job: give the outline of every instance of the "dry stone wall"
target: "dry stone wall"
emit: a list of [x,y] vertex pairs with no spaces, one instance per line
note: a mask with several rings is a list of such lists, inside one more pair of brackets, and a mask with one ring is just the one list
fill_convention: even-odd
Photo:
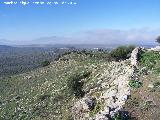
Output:
[[[123,106],[131,93],[130,92],[130,88],[128,84],[132,76],[134,76],[134,70],[136,66],[137,68],[138,58],[138,54],[140,50],[138,47],[134,49],[131,54],[131,58],[127,60],[118,62],[111,62],[109,63],[108,68],[105,72],[106,73],[102,73],[100,77],[102,78],[99,87],[98,87],[91,89],[89,93],[85,95],[85,97],[76,102],[72,108],[72,112],[73,114],[74,120],[107,120],[109,119],[108,116],[113,117]],[[93,92],[98,90],[100,89],[104,89],[101,91],[101,95],[95,100],[102,103],[103,100],[103,108],[97,113],[93,116],[90,116],[91,108],[95,101],[92,95]],[[109,80],[105,78],[110,78]]]

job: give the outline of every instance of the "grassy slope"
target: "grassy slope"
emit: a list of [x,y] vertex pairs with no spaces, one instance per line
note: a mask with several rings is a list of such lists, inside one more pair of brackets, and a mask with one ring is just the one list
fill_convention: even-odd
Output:
[[106,59],[109,55],[102,52],[97,52],[99,53],[95,53],[87,55],[83,53],[81,54],[73,53],[63,56],[60,60],[56,61],[47,67],[43,68],[30,72],[18,75],[13,76],[5,79],[0,79],[0,119],[7,119],[11,120],[16,119],[16,120],[21,119],[25,120],[31,119],[38,120],[53,119],[57,120],[61,119],[65,120],[71,118],[70,110],[72,104],[76,99],[72,93],[71,95],[70,89],[67,85],[69,79],[73,74],[82,73],[85,71],[91,72],[90,76],[84,80],[85,84],[84,89],[88,89],[94,85],[96,85],[98,75],[103,73],[106,68],[108,63]]
[[[86,91],[96,86],[99,77],[106,71],[108,64],[107,58],[109,57],[107,53],[101,52],[94,52],[96,53],[88,54],[83,53],[81,54],[73,53],[63,56],[60,60],[56,61],[47,67],[43,68],[30,72],[18,75],[13,76],[9,78],[3,79],[0,80],[0,119],[19,120],[17,119],[29,120],[27,119],[40,120],[52,119],[59,120],[67,120],[71,119],[71,105],[77,100],[74,96],[70,91],[70,89],[67,84],[71,77],[77,74],[81,74],[87,71],[91,72],[90,76],[84,79],[85,85],[84,83],[83,89]],[[160,86],[155,86],[160,80],[160,74],[159,70],[160,62],[160,54],[158,53],[146,52],[141,54],[140,65],[140,69],[136,72],[140,75],[139,80],[143,82],[143,87],[136,89],[132,89],[132,94],[130,98],[127,102],[123,109],[130,112],[132,116],[139,120],[144,119],[148,120],[160,118],[159,114],[160,106],[160,99],[159,92]],[[142,69],[144,66],[148,73],[147,75],[142,74]],[[147,86],[152,83],[155,87],[151,89]]]
[[[156,52],[143,52],[140,57],[140,67],[137,71],[138,76],[139,74],[139,79],[143,84],[143,86],[137,89],[132,89],[131,97],[130,98],[127,102],[124,109],[125,111],[129,111],[130,112],[133,119],[144,120],[159,120],[160,118],[160,53]],[[148,87],[151,86],[153,87]]]

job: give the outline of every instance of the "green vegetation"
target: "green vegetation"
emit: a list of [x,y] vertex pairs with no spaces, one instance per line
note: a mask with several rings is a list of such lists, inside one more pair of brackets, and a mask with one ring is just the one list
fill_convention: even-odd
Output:
[[[77,54],[77,52],[71,52],[67,54],[60,57],[59,60],[55,61],[46,67],[43,67],[30,72],[25,73],[18,75],[16,75],[2,79],[0,79],[1,82],[0,87],[0,115],[0,119],[4,119],[11,120],[15,119],[18,120],[26,120],[24,119],[39,120],[52,119],[56,120],[60,119],[63,120],[67,119],[71,119],[71,107],[75,101],[75,97],[78,98],[83,95],[86,91],[98,83],[98,78],[97,74],[103,74],[108,64],[107,58],[103,56],[109,56],[105,54],[107,53],[102,51],[91,52],[86,54],[82,52]],[[99,58],[99,54],[104,57]]]
[[[105,79],[111,79],[104,76],[107,70],[109,71],[113,68],[108,66],[108,62],[114,60],[122,60],[128,58],[131,51],[134,47],[130,46],[131,47],[120,47],[110,52],[104,50],[92,51],[82,50],[84,51],[70,51],[63,54],[58,54],[56,60],[50,63],[46,62],[43,66],[48,66],[46,67],[42,67],[33,71],[25,73],[4,78],[0,78],[0,119],[5,120],[44,120],[48,119],[59,120],[73,120],[71,113],[71,108],[76,101],[80,98],[89,93],[89,90],[96,88],[100,88],[101,89],[94,89],[96,90],[89,94],[96,99],[101,95],[102,89],[99,86],[98,81]],[[145,68],[150,71],[154,71],[155,76],[160,73],[159,67],[160,63],[160,54],[156,52],[142,52],[140,56],[140,68]],[[133,106],[137,109],[149,110],[152,105],[152,103],[139,99],[136,95],[133,97],[137,99],[130,99],[129,104],[132,110]],[[132,90],[134,91],[143,90],[144,87],[148,86],[145,81],[138,78],[140,80],[131,80],[128,85],[132,88],[140,88]],[[103,110],[103,101],[95,101],[94,106],[89,113],[90,116],[93,116],[100,111]],[[122,120],[127,119],[128,116],[122,112],[118,112],[112,120]],[[156,76],[153,85],[156,91],[160,86],[160,82]],[[141,82],[139,81],[143,81],[143,88]],[[138,76],[140,70],[138,68]],[[48,59],[44,59],[48,61]]]
[[141,106],[141,109],[148,111],[150,108],[155,106],[155,104],[154,106],[152,101],[144,101]]
[[110,54],[111,54],[111,58],[112,57],[116,60],[123,60],[129,58],[132,51],[135,47],[133,46],[121,46],[117,48],[112,50]]
[[116,113],[113,119],[114,120],[123,120],[123,119],[120,114],[121,113],[117,113],[117,115]]
[[[135,76],[137,79],[137,81],[134,80],[129,82],[130,86],[132,86],[132,88],[140,88],[138,89],[132,89],[131,94],[131,95],[124,106],[124,111],[128,111],[133,119],[141,120],[145,120],[146,118],[150,120],[152,119],[156,119],[159,120],[160,118],[160,106],[159,108],[160,98],[159,94],[160,88],[160,74],[159,70],[160,64],[160,53],[158,52],[142,50],[140,54],[139,55],[139,65],[135,72]],[[139,85],[139,81],[143,81],[143,85],[141,88],[141,82]]]
[[129,82],[129,86],[132,88],[139,88],[143,85],[142,82],[141,82],[137,80],[130,80]]
[[68,84],[68,88],[70,88],[71,95],[72,94],[73,94],[77,97],[80,98],[78,97],[83,97],[85,93],[84,92],[82,89],[83,89],[83,86],[84,82],[82,80],[88,77],[89,77],[89,76],[91,73],[87,71],[83,71],[83,73],[79,73],[75,74],[69,78],[68,82],[67,86]]
[[50,62],[47,60],[46,60],[42,62],[41,65],[43,67],[50,65]]
[[158,81],[154,82],[153,84],[155,88],[159,88],[160,86],[160,82]]
[[130,120],[130,115],[129,117],[128,112],[122,111],[118,111],[115,115],[111,120]]
[[103,104],[100,102],[95,102],[95,106],[94,107],[90,112],[90,117],[92,117],[96,114],[101,110],[103,109]]
[[[82,50],[78,50],[69,46],[68,49],[60,49],[53,47],[48,47],[44,48],[38,47],[32,47],[20,48],[16,47],[2,48],[0,45],[0,68],[1,66],[0,73],[0,77],[7,76],[15,75],[16,74],[23,73],[42,67],[42,61],[50,61],[54,60],[57,61],[61,58],[65,59],[63,60],[66,61],[68,60],[62,57],[69,54],[70,54],[73,52],[77,54],[81,54],[96,58],[97,59],[101,60],[102,59],[106,59],[107,61],[111,61],[115,59],[115,55],[111,56],[107,50],[99,49],[97,50],[99,51]],[[131,46],[130,48],[132,48]]]
[[58,57],[57,56],[62,54],[69,50],[65,50],[54,48],[55,47],[51,48],[50,47],[48,48],[43,47],[45,48],[37,47],[23,47],[25,48],[13,47],[5,48],[3,49],[0,45],[0,77],[5,77],[21,73],[24,73],[38,68],[42,67],[41,63],[46,60],[49,61],[51,61]]
[[148,52],[142,52],[142,54],[140,56],[140,64],[145,67],[146,67],[147,70],[152,71],[155,73],[160,73],[160,56],[159,52],[150,51]]
[[160,91],[160,81],[155,81],[153,84],[153,88],[150,88],[150,91],[153,92]]

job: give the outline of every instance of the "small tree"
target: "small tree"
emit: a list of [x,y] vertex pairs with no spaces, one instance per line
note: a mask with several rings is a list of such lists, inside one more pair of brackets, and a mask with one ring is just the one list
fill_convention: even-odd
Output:
[[159,35],[156,39],[156,42],[160,44],[160,37]]
[[44,60],[46,61],[41,62],[41,66],[44,67],[50,65],[50,62],[48,60]]
[[120,46],[115,49],[113,49],[110,53],[111,57],[112,57],[116,60],[124,60],[130,57],[129,53],[130,55],[132,51],[132,50],[136,47],[131,45],[129,46]]

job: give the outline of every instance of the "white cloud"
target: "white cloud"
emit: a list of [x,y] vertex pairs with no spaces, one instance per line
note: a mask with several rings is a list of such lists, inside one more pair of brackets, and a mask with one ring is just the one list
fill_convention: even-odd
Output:
[[151,45],[155,44],[155,39],[159,34],[160,36],[160,29],[155,29],[144,28],[140,29],[133,29],[127,30],[105,29],[93,30],[85,31],[77,33],[70,35],[70,37],[62,36],[54,36],[42,37],[34,40],[28,41],[19,41],[16,43],[21,44],[98,44],[109,45],[113,45],[132,44],[136,44],[147,45]]
[[152,43],[154,44],[155,39],[159,34],[160,36],[160,30],[153,30],[146,28],[143,28],[141,29],[122,30],[108,29],[98,30],[92,30],[83,32],[79,34],[77,38],[78,38],[80,42],[91,43],[96,44],[94,43],[105,44],[152,44]]

